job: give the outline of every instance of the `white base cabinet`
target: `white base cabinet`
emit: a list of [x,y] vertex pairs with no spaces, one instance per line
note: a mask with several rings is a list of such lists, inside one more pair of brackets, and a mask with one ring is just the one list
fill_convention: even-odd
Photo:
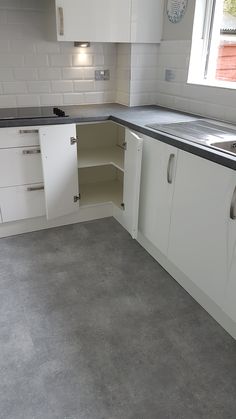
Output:
[[171,222],[168,257],[173,263],[203,291],[219,305],[222,306],[225,287],[227,282],[228,242],[228,226],[232,191],[234,186],[233,171],[224,167],[190,154],[181,151],[179,154],[176,177]]
[[192,290],[197,299],[225,327],[235,338],[236,334],[236,193],[236,172],[207,160],[167,145],[151,138],[144,137],[144,141],[141,180],[139,231],[140,242],[153,256],[158,255],[157,259],[179,281],[182,285],[188,283],[187,290]]
[[77,153],[76,128],[74,124],[68,125],[42,126],[39,131],[40,143],[42,158],[46,208],[47,219],[51,219],[72,213],[78,211],[79,199],[79,190],[77,164]]
[[178,157],[178,150],[174,147],[148,137],[144,137],[142,166],[140,206],[139,215],[139,229],[144,236],[165,255],[167,254],[169,238],[170,222],[172,207],[172,203],[174,191],[175,175]]
[[[63,224],[65,219],[67,224],[71,215],[71,222],[77,222],[86,220],[86,210],[88,220],[113,215],[130,233],[135,238],[137,234],[142,147],[142,140],[136,133],[112,123],[77,125],[73,124],[57,125],[51,125],[28,128],[18,128],[18,133],[24,131],[23,137],[19,136],[17,141],[7,128],[6,133],[18,147],[10,147],[11,142],[8,143],[8,148],[4,148],[3,142],[4,136],[4,127],[0,132],[0,162],[2,162],[0,184],[0,236],[20,233],[20,227],[12,222],[45,216],[44,228],[52,225],[51,220],[59,219],[57,225]],[[37,133],[37,146],[31,146],[28,136]],[[22,232],[27,231],[27,226],[24,221],[22,225]],[[83,215],[78,214],[82,208]],[[9,230],[5,227],[9,222]],[[26,141],[27,148],[23,145]],[[35,139],[31,137],[33,144]],[[31,220],[29,225],[33,225]]]

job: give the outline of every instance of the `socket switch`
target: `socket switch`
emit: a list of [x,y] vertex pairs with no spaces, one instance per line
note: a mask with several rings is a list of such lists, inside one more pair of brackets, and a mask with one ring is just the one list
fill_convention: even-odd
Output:
[[95,80],[98,81],[105,81],[110,80],[110,70],[106,69],[108,70],[95,70]]

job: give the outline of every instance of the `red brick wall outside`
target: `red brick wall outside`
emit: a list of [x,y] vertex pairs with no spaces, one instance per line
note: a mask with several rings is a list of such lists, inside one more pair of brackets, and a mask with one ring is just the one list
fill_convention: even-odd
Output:
[[221,45],[219,48],[219,52],[217,65],[216,78],[217,79],[229,81],[236,81],[236,44],[232,44],[228,45]]

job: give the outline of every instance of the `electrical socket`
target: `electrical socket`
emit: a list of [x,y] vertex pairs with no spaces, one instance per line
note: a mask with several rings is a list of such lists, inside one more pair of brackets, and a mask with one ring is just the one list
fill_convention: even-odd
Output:
[[105,81],[110,80],[110,70],[106,69],[108,70],[95,70],[95,80],[98,81]]
[[165,81],[170,82],[170,81],[174,81],[175,80],[175,76],[176,76],[175,70],[171,69],[165,69]]

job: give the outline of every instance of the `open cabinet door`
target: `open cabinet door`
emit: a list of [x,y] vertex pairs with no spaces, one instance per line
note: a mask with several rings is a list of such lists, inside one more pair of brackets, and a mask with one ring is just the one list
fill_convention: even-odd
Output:
[[46,213],[47,219],[51,219],[69,214],[77,211],[79,204],[79,191],[78,180],[77,157],[77,149],[76,142],[71,141],[72,138],[76,137],[76,128],[74,124],[66,125],[46,126],[40,127],[39,131],[43,170],[44,183],[46,207]]
[[114,216],[132,236],[132,238],[137,238],[138,224],[139,205],[140,185],[141,173],[142,151],[143,140],[139,136],[138,134],[127,129],[126,128],[125,136],[125,140],[126,148],[125,152],[124,169],[123,206],[123,210],[114,207]]

